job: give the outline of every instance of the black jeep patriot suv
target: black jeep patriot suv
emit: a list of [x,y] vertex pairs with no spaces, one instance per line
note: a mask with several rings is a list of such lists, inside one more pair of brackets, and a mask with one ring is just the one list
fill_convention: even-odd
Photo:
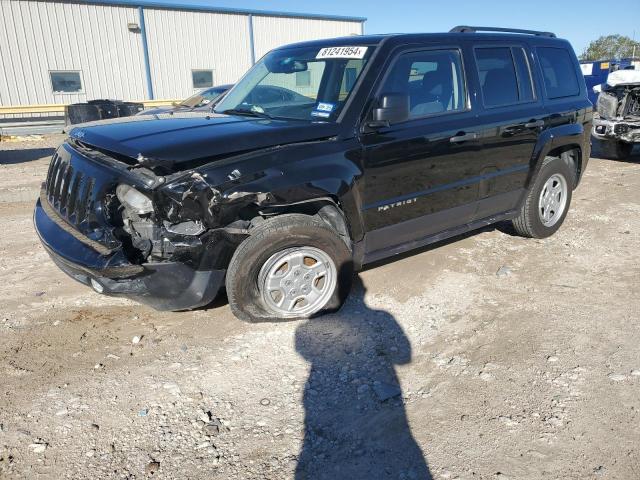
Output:
[[130,297],[159,309],[180,310],[206,305],[225,286],[232,311],[240,318],[252,321],[308,317],[339,308],[349,290],[352,272],[371,262],[509,218],[520,235],[539,238],[552,235],[562,224],[589,157],[592,110],[576,57],[569,43],[550,33],[475,27],[456,27],[450,33],[365,36],[306,42],[282,47],[268,53],[236,84],[212,112],[133,117],[76,128],[54,155],[34,213],[35,227],[47,251],[62,270],[101,293]]

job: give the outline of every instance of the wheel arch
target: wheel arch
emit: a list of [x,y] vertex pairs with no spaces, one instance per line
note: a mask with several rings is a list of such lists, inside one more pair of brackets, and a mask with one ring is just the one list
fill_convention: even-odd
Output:
[[580,181],[590,153],[589,132],[585,132],[583,125],[576,123],[558,126],[544,131],[540,135],[533,151],[531,162],[533,167],[528,181],[527,190],[532,187],[546,158],[550,157],[563,159],[572,169],[575,173],[574,183],[573,188],[577,187]]
[[337,196],[331,195],[326,195],[278,205],[269,206],[263,213],[267,216],[273,216],[294,213],[303,214],[311,216],[317,216],[334,229],[340,236],[350,249],[352,249],[353,239],[352,232],[347,217]]
[[568,144],[551,149],[546,155],[545,158],[560,158],[570,167],[575,174],[573,185],[573,189],[576,188],[582,175],[582,150],[580,146],[575,144]]

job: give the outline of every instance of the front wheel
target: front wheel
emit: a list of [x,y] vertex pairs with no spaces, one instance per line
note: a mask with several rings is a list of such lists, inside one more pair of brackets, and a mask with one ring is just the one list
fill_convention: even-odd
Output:
[[528,194],[518,216],[512,220],[514,228],[519,235],[535,238],[545,238],[555,233],[561,226],[567,214],[571,200],[575,174],[568,164],[560,158],[547,157],[544,162],[533,185]]
[[336,232],[323,221],[315,217],[297,214],[286,214],[271,219],[258,226],[252,233],[236,250],[227,271],[226,286],[229,303],[233,313],[240,319],[252,322],[307,318],[339,309],[348,293],[353,272],[351,254],[345,243]]

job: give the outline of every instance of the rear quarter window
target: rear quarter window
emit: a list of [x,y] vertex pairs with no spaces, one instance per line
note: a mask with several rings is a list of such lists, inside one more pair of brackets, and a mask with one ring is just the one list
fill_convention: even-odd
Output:
[[537,52],[543,76],[547,97],[551,99],[575,96],[580,95],[580,88],[573,60],[571,55],[565,48],[545,47],[537,47]]

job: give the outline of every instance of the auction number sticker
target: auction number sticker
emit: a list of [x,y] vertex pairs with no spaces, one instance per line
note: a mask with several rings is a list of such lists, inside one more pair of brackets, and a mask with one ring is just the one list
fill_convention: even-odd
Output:
[[368,47],[356,46],[339,46],[337,47],[327,47],[320,50],[316,56],[316,59],[339,58],[362,59],[365,55],[367,51]]

